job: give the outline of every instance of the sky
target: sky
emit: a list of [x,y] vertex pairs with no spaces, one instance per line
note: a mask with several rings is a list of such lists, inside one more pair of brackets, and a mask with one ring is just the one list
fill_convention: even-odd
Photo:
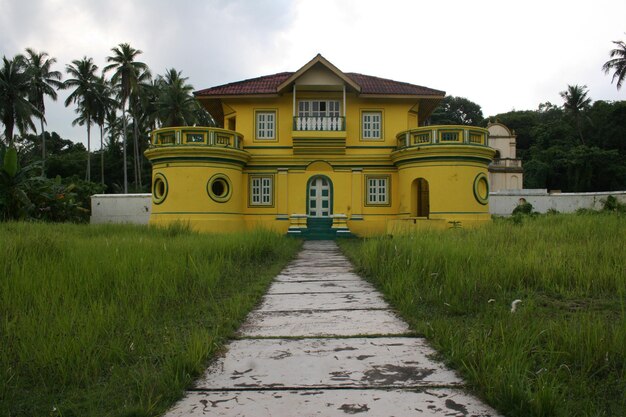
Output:
[[[412,0],[123,0],[0,0],[0,55],[10,58],[29,47],[46,53],[57,59],[56,69],[63,72],[71,60],[92,57],[101,70],[115,45],[126,43],[144,52],[137,58],[148,65],[154,74],[164,74],[169,67],[179,70],[197,90],[254,77],[285,71],[296,71],[319,53],[344,72],[356,72],[444,90],[449,95],[465,97],[481,105],[485,117],[513,110],[532,110],[547,101],[561,106],[559,92],[574,84],[586,85],[593,100],[626,100],[626,89],[618,91],[610,76],[600,70],[616,40],[626,40],[626,0],[528,0],[524,1],[458,0],[436,1]],[[71,127],[75,108],[62,105],[68,92],[60,92],[58,102],[46,102],[48,129],[76,142],[86,142],[85,127]]]

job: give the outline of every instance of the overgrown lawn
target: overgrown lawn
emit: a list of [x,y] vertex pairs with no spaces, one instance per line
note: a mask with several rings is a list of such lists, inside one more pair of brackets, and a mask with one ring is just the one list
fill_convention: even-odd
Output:
[[271,280],[300,247],[298,241],[264,231],[223,236],[190,233],[184,226],[161,229],[123,225],[56,225],[28,223],[0,223],[0,416],[152,416],[161,413],[177,399],[241,322],[267,288]]
[[[615,214],[549,215],[523,219],[521,225],[504,219],[475,230],[452,229],[444,231],[433,231],[399,237],[344,241],[341,246],[362,273],[373,281],[416,331],[426,336],[452,366],[461,372],[472,389],[507,416],[626,416],[626,216]],[[521,299],[515,312],[511,313],[511,303]]]

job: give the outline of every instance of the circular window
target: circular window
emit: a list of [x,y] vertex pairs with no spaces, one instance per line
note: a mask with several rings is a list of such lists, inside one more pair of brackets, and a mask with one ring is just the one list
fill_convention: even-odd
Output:
[[487,175],[483,173],[481,173],[476,176],[473,186],[474,197],[480,204],[485,205],[488,203],[489,191],[489,187]]
[[230,181],[228,177],[222,174],[217,174],[210,178],[207,184],[207,192],[214,201],[222,203],[228,201],[230,198],[232,193],[232,189]]
[[153,180],[152,191],[152,199],[155,204],[160,204],[166,199],[168,192],[168,185],[166,177],[160,173],[156,173]]

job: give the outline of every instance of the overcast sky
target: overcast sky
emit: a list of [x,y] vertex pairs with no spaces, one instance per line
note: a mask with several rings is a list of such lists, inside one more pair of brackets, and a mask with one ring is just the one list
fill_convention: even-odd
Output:
[[[157,75],[172,67],[182,71],[196,90],[253,77],[284,71],[295,71],[319,53],[344,72],[356,72],[412,83],[446,91],[448,95],[463,96],[481,105],[485,116],[513,110],[536,109],[541,102],[563,103],[558,94],[570,84],[587,85],[593,100],[626,100],[626,89],[618,92],[610,77],[600,70],[616,40],[626,40],[626,0],[567,0],[485,1],[449,0],[445,1],[401,0],[232,0],[0,0],[0,55],[11,57],[28,47],[47,52],[58,60],[56,69],[64,72],[66,64],[84,56],[91,57],[101,69],[111,48],[125,41],[143,52],[139,57]],[[85,128],[71,128],[75,108],[62,106],[67,93],[61,93],[58,103],[47,103],[48,130],[59,132],[62,137],[85,142]]]

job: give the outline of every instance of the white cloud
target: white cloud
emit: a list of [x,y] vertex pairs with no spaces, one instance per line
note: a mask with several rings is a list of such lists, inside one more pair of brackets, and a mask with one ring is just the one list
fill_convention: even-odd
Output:
[[[600,70],[612,46],[611,41],[626,38],[623,17],[626,13],[626,3],[607,0],[587,1],[545,1],[507,2],[488,0],[471,2],[456,0],[445,2],[350,0],[340,2],[329,0],[234,0],[191,0],[176,2],[169,0],[111,0],[103,3],[86,0],[0,0],[0,54],[12,56],[28,47],[47,52],[58,59],[60,71],[74,59],[89,55],[101,68],[112,47],[124,41],[145,52],[139,58],[148,64],[154,73],[163,73],[166,68],[174,67],[182,72],[197,89],[276,72],[296,70],[319,52],[341,69],[389,78],[444,90],[449,94],[464,96],[480,104],[486,115],[517,109],[535,109],[540,102],[550,101],[560,105],[559,93],[569,84],[587,84],[593,99],[617,100],[625,97]],[[84,129],[70,127],[74,112],[57,103],[48,105],[49,129],[58,131],[62,136],[84,141]]]

